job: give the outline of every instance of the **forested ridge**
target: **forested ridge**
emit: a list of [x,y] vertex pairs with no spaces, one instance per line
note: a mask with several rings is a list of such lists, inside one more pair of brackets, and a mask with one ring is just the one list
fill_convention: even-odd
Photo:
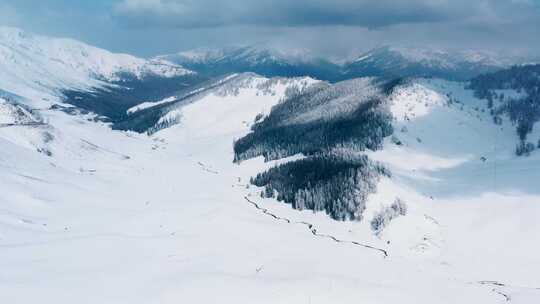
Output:
[[299,154],[305,155],[302,159],[285,163],[259,174],[251,180],[252,184],[265,189],[260,194],[264,197],[272,197],[289,204],[296,209],[303,210],[324,211],[335,220],[361,220],[367,198],[372,193],[376,191],[377,182],[381,176],[390,176],[390,172],[381,165],[370,160],[361,151],[381,149],[384,138],[393,134],[392,118],[386,98],[392,92],[393,88],[401,84],[401,80],[358,79],[335,84],[321,83],[301,92],[290,92],[287,98],[273,108],[270,114],[254,124],[252,132],[234,143],[235,163],[263,155],[266,161],[275,160]]
[[301,153],[305,155],[328,152],[337,147],[344,147],[362,151],[367,149],[375,150],[381,147],[382,139],[392,134],[393,130],[391,122],[392,117],[385,102],[384,93],[373,83],[361,83],[367,93],[354,87],[359,83],[348,81],[341,84],[332,85],[324,84],[315,86],[302,93],[291,93],[287,99],[275,106],[267,117],[253,126],[252,132],[234,143],[235,161],[237,162],[259,156],[264,156],[265,160],[273,160]]

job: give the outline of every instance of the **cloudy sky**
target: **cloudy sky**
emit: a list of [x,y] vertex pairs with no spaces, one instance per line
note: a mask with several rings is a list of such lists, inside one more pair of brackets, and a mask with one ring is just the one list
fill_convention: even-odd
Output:
[[218,47],[228,45],[267,43],[280,48],[307,48],[323,55],[337,57],[350,55],[372,47],[389,44],[394,45],[485,49],[540,53],[540,0],[91,0],[1,0],[0,5],[0,25],[16,26],[36,33],[73,38],[114,51],[146,56],[169,53],[199,47]]

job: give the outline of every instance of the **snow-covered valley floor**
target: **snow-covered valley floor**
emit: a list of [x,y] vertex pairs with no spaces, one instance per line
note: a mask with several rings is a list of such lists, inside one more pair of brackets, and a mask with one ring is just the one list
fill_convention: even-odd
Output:
[[[407,125],[408,132],[398,135],[405,145],[393,146],[389,139],[384,150],[371,156],[385,163],[396,173],[392,178],[382,180],[366,211],[368,216],[399,195],[409,204],[410,215],[395,219],[380,237],[373,234],[367,221],[358,223],[333,221],[323,214],[293,210],[288,206],[259,196],[260,189],[248,187],[249,177],[269,166],[259,159],[233,164],[232,142],[249,131],[249,124],[258,113],[266,113],[280,96],[259,96],[255,91],[245,90],[238,96],[209,96],[182,109],[183,123],[151,136],[113,131],[105,125],[55,111],[40,111],[48,125],[0,127],[0,303],[416,303],[538,303],[540,299],[540,248],[537,235],[540,230],[539,155],[518,159],[512,156],[513,149],[489,148],[496,125],[481,122],[475,113],[465,117],[462,111],[437,104],[430,105],[432,114],[396,123]],[[501,140],[516,135],[509,125],[500,135]],[[492,158],[497,160],[497,181],[493,179]]]

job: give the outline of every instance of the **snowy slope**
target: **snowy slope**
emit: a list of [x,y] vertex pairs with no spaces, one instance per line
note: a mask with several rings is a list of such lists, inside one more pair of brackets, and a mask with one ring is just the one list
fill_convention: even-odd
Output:
[[[117,79],[119,71],[143,77],[146,62],[85,47],[88,57],[80,52],[81,44],[63,41],[49,42],[11,29],[2,32],[1,51],[9,60],[1,60],[0,89],[4,90],[0,104],[0,184],[0,302],[11,303],[218,303],[506,303],[537,303],[540,297],[538,244],[534,241],[539,230],[540,196],[537,185],[540,152],[525,158],[514,157],[515,129],[507,120],[501,126],[493,124],[483,101],[478,100],[460,83],[437,80],[413,80],[398,87],[388,100],[396,133],[385,141],[382,151],[368,152],[369,157],[388,166],[393,177],[380,179],[377,193],[370,195],[362,222],[336,222],[320,212],[297,211],[275,200],[260,198],[260,189],[249,184],[249,178],[279,163],[302,159],[302,155],[265,163],[261,157],[234,164],[233,141],[247,135],[257,116],[264,117],[290,93],[290,87],[307,88],[320,82],[309,78],[271,79],[251,74],[234,75],[214,87],[197,91],[182,103],[175,103],[174,96],[131,108],[130,117],[150,112],[159,114],[158,120],[175,122],[151,135],[114,131],[108,125],[94,120],[95,115],[30,108],[46,99],[57,102],[59,88],[87,89]],[[357,100],[351,97],[332,107],[321,106],[301,116],[303,122],[320,119],[321,112],[344,111]],[[391,217],[381,231],[374,231],[370,222],[382,214]],[[397,197],[407,205],[406,215],[390,215]],[[349,82],[359,90],[368,82],[362,79]],[[40,40],[40,47],[25,43]],[[167,68],[157,70],[165,77]]]
[[[532,181],[537,180],[535,171],[522,171],[540,164],[538,156],[518,160],[500,144],[497,151],[488,143],[504,143],[515,135],[505,127],[502,131],[485,122],[481,113],[474,110],[476,100],[457,83],[421,81],[395,92],[393,109],[396,127],[407,126],[408,132],[397,134],[404,144],[398,147],[389,139],[384,149],[371,155],[393,168],[394,177],[379,183],[380,192],[369,201],[366,220],[361,222],[337,222],[320,213],[300,212],[273,200],[259,198],[259,189],[247,185],[250,177],[273,164],[256,159],[233,165],[232,140],[246,134],[256,115],[267,112],[284,97],[284,84],[277,81],[268,95],[253,86],[238,87],[237,94],[207,94],[179,109],[183,118],[179,123],[150,137],[133,133],[112,131],[106,125],[88,121],[89,116],[72,116],[56,111],[40,111],[48,126],[0,128],[0,268],[0,301],[12,303],[54,302],[59,303],[176,303],[181,302],[220,303],[505,303],[508,296],[515,303],[536,303],[539,297],[537,244],[533,241],[538,230],[538,192]],[[370,212],[376,214],[397,197],[402,197],[409,209],[408,215],[394,219],[380,235],[375,235],[369,226]],[[498,159],[501,177],[494,188],[491,172],[493,159]],[[451,92],[465,104],[447,106],[445,96]],[[36,147],[49,149],[50,154],[38,153]],[[255,76],[249,83],[269,81]],[[490,136],[500,131],[498,142]],[[387,258],[374,247],[386,250]],[[528,184],[518,174],[527,174]],[[488,162],[482,162],[479,156],[487,156]]]
[[121,81],[123,76],[142,78],[149,76],[165,77],[165,78],[185,75],[193,72],[164,60],[146,60],[123,54],[115,54],[74,40],[53,38],[35,35],[15,28],[1,27],[0,33],[0,89],[36,100],[49,99],[59,95],[59,90],[70,89],[86,90],[96,87],[101,87],[107,83]]
[[[182,123],[186,120],[199,121],[202,125],[198,129],[203,133],[206,129],[203,125],[210,120],[219,120],[222,126],[222,130],[225,131],[238,124],[249,125],[253,123],[255,116],[249,121],[236,119],[236,113],[242,113],[250,110],[237,107],[227,113],[222,113],[224,117],[217,115],[220,110],[219,103],[210,111],[209,115],[197,116],[186,115],[183,111],[185,106],[213,96],[219,100],[224,99],[223,103],[233,103],[243,94],[248,94],[249,98],[265,103],[269,100],[275,100],[277,96],[283,97],[287,95],[289,90],[293,88],[301,90],[319,81],[309,77],[287,78],[267,78],[251,73],[243,73],[241,74],[233,74],[215,79],[193,87],[179,95],[169,96],[157,102],[144,102],[133,107],[128,110],[129,116],[114,127],[125,130],[134,130],[138,132],[144,132],[153,133],[176,124]],[[271,109],[268,105],[266,112]],[[265,113],[257,113],[262,115]]]
[[185,93],[180,95],[170,96],[158,101],[146,101],[136,105],[127,110],[127,114],[133,114],[140,111],[153,108],[160,105],[172,103],[186,98],[195,97],[202,93],[206,93],[208,91],[220,86],[226,82],[230,80],[238,77],[238,74],[232,74],[227,76],[197,86],[197,88],[192,88]]
[[[271,79],[252,74],[240,74],[228,79],[220,86],[213,90],[202,93],[194,97],[194,100],[190,101],[190,107],[181,106],[177,107],[173,105],[164,116],[159,119],[158,124],[169,121],[177,121],[184,126],[182,130],[192,135],[219,130],[226,134],[243,127],[252,125],[256,116],[268,114],[275,102],[286,96],[287,88],[294,87],[305,88],[319,81],[310,78],[294,78],[290,79],[280,78]],[[240,117],[249,117],[249,120],[237,119]],[[204,111],[198,110],[200,106],[205,107]],[[245,101],[253,100],[253,103],[246,103]]]
[[[538,152],[527,158],[515,157],[513,148],[518,139],[514,126],[505,119],[502,125],[494,125],[485,101],[476,99],[472,91],[463,89],[466,84],[439,80],[419,80],[406,83],[395,90],[389,100],[394,118],[395,136],[387,139],[382,150],[368,153],[369,157],[386,165],[392,172],[392,178],[384,178],[378,185],[378,192],[369,198],[363,222],[335,225],[322,219],[323,215],[300,214],[288,211],[290,207],[268,200],[254,199],[270,213],[293,222],[308,222],[340,240],[358,239],[369,245],[387,250],[390,256],[395,255],[416,261],[428,262],[429,268],[439,265],[452,277],[487,286],[504,301],[503,294],[517,302],[532,303],[538,299],[536,271],[528,272],[528,266],[537,264],[537,244],[531,241],[540,227],[534,219],[539,216],[540,195],[536,182],[540,176],[536,169],[540,163]],[[407,215],[393,218],[380,233],[374,234],[371,224],[375,217],[392,206],[398,198],[407,205]],[[263,165],[258,161],[249,161],[260,165],[258,172],[271,165]],[[483,277],[491,277],[485,283]],[[257,196],[257,189],[251,195]]]

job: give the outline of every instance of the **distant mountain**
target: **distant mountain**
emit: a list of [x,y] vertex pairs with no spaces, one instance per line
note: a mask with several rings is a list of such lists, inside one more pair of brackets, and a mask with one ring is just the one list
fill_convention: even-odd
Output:
[[308,76],[323,80],[327,80],[332,81],[341,78],[341,67],[330,61],[313,55],[308,51],[304,50],[290,51],[286,52],[262,46],[248,46],[246,47],[231,47],[220,49],[198,49],[170,55],[159,56],[157,59],[164,59],[181,65],[196,72],[204,75],[215,76],[232,73],[252,72],[267,77],[293,77]]
[[434,77],[452,80],[467,80],[484,73],[494,72],[520,62],[514,58],[504,57],[484,51],[454,51],[440,50],[425,48],[403,48],[386,46],[371,50],[361,55],[355,60],[344,65],[343,69],[344,77],[349,78],[368,76],[395,76],[397,77],[408,76]]
[[220,49],[198,49],[170,55],[159,56],[157,59],[170,61],[207,76],[217,76],[232,73],[252,72],[268,77],[280,76],[285,77],[310,76],[314,78],[333,82],[361,77],[373,76],[396,77],[433,77],[461,81],[470,79],[481,74],[497,71],[525,61],[520,58],[504,56],[485,51],[477,51],[473,50],[457,51],[441,50],[425,48],[411,48],[386,46],[373,49],[361,55],[355,60],[341,64],[336,63],[324,58],[316,56],[305,50],[285,52],[262,46],[248,46],[246,47],[231,47]]

